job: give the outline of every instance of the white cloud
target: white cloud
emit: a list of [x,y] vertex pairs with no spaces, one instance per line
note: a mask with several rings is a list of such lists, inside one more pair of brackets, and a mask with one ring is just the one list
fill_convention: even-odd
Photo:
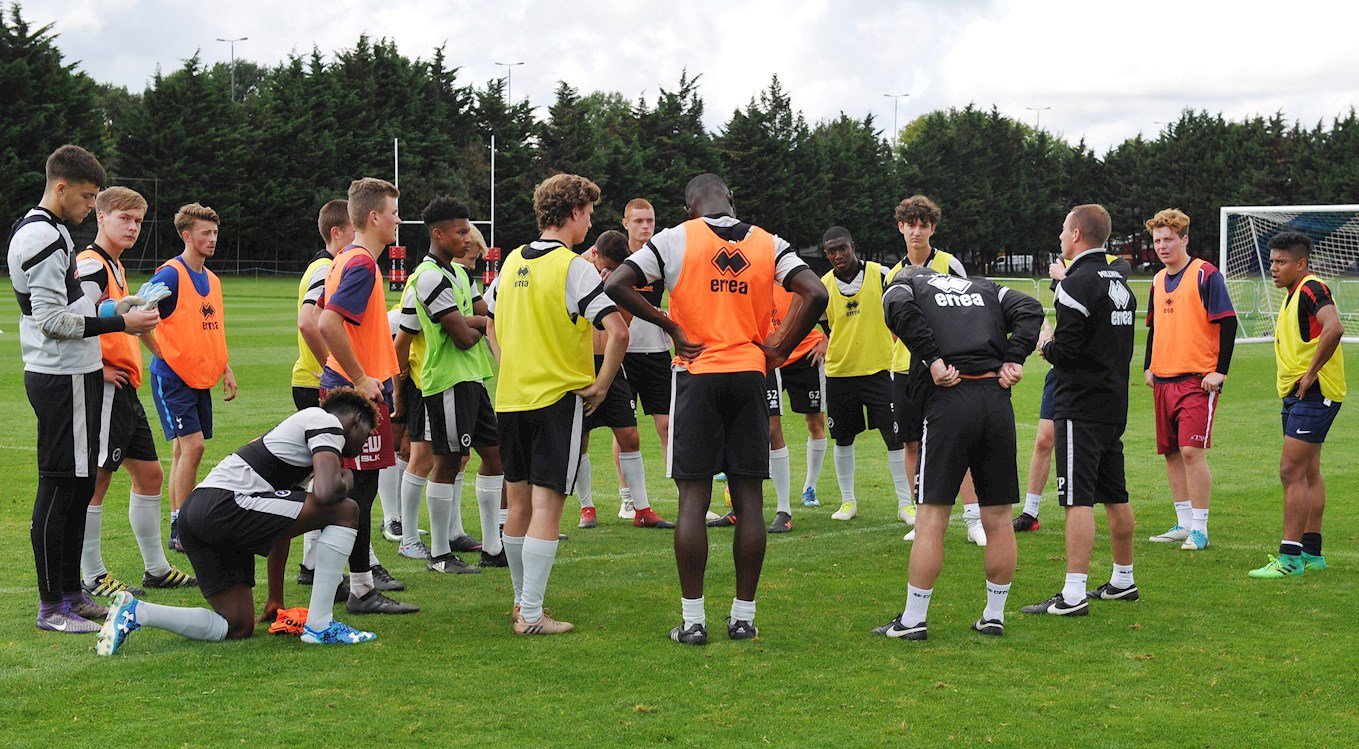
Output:
[[1294,0],[1285,6],[1254,0],[1230,4],[1164,0],[1100,2],[1013,0],[965,2],[848,0],[655,2],[503,0],[490,4],[468,0],[306,1],[251,0],[190,5],[164,0],[29,0],[22,11],[35,25],[55,21],[62,50],[96,79],[141,89],[160,67],[171,71],[198,49],[206,63],[228,60],[228,47],[215,38],[249,36],[236,47],[240,58],[270,63],[318,48],[325,54],[353,46],[359,35],[394,38],[404,55],[426,57],[443,44],[450,64],[462,68],[462,80],[479,85],[504,73],[493,62],[524,61],[513,73],[514,95],[546,108],[559,79],[583,91],[606,90],[654,100],[658,87],[673,87],[683,69],[699,75],[710,128],[717,129],[777,74],[808,120],[873,113],[885,131],[891,128],[892,102],[881,94],[910,92],[900,103],[901,124],[926,111],[973,103],[1030,121],[1029,106],[1051,106],[1042,123],[1074,140],[1083,136],[1100,152],[1137,132],[1153,133],[1187,106],[1237,117],[1280,110],[1307,124],[1339,114],[1359,100],[1359,47],[1350,39],[1359,17],[1359,5]]

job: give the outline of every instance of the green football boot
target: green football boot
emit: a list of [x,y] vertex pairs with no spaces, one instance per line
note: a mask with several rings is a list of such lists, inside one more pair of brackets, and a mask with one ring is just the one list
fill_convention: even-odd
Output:
[[1306,567],[1300,558],[1287,555],[1274,556],[1270,555],[1268,563],[1260,568],[1249,571],[1250,577],[1258,579],[1277,579],[1292,576],[1303,576]]

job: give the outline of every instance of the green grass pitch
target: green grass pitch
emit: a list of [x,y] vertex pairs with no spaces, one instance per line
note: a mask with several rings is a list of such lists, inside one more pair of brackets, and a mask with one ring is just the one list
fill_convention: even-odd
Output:
[[[112,741],[125,746],[512,746],[523,745],[1100,746],[1354,746],[1359,730],[1356,610],[1359,605],[1354,414],[1342,412],[1323,455],[1331,505],[1325,530],[1329,570],[1296,580],[1258,581],[1246,577],[1276,546],[1280,535],[1279,422],[1270,346],[1240,346],[1217,419],[1210,549],[1194,554],[1144,540],[1173,522],[1161,461],[1154,453],[1150,391],[1135,383],[1127,436],[1128,478],[1137,516],[1136,573],[1143,601],[1095,604],[1087,619],[1057,620],[1018,615],[1018,607],[1051,596],[1063,581],[1062,523],[1048,488],[1041,532],[1022,535],[1005,637],[992,640],[969,630],[985,601],[980,550],[966,543],[958,514],[949,532],[944,571],[936,587],[927,643],[909,643],[872,636],[869,630],[893,617],[903,605],[907,557],[881,441],[868,433],[858,447],[860,516],[847,524],[829,520],[839,498],[829,458],[818,486],[824,507],[807,511],[794,498],[794,533],[771,537],[758,599],[760,639],[734,644],[720,634],[733,591],[729,532],[713,529],[706,599],[715,640],[703,649],[671,644],[666,633],[679,619],[679,595],[669,532],[635,529],[616,518],[616,486],[603,433],[592,444],[600,528],[576,530],[577,502],[569,498],[547,604],[578,627],[570,636],[527,640],[510,634],[508,571],[445,577],[426,572],[375,533],[378,555],[410,588],[398,597],[423,607],[415,617],[339,617],[380,634],[371,646],[319,649],[265,633],[239,643],[197,643],[155,630],[139,631],[116,658],[96,658],[93,639],[40,632],[32,624],[37,598],[27,530],[35,485],[33,416],[23,392],[15,304],[9,294],[0,301],[0,481],[5,488],[0,509],[0,737],[4,746],[76,746]],[[236,402],[215,404],[217,438],[210,442],[204,469],[292,412],[288,376],[295,354],[293,279],[229,278],[225,283],[231,359],[242,389]],[[114,574],[135,581],[141,564],[125,519],[128,479],[120,473],[106,503],[103,550]],[[1034,357],[1015,392],[1022,474],[1027,465],[1045,363]],[[663,516],[674,517],[677,502],[648,419],[642,421],[650,497]],[[785,418],[796,490],[803,478],[805,430],[797,417]],[[1090,583],[1108,579],[1108,546],[1101,519]],[[196,590],[152,593],[151,601],[203,606]],[[469,530],[479,536],[471,488],[462,499]],[[289,583],[287,604],[306,605],[305,591]],[[766,485],[767,517],[772,517],[772,488]]]

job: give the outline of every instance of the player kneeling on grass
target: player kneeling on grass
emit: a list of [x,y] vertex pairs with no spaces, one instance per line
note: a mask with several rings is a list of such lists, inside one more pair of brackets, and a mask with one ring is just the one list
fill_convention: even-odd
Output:
[[[302,642],[313,644],[353,644],[376,639],[374,633],[355,630],[331,617],[334,596],[357,535],[358,505],[348,497],[353,487],[353,473],[341,466],[341,457],[356,457],[380,418],[374,403],[349,388],[331,389],[320,405],[292,414],[274,429],[225,458],[187,498],[179,516],[181,538],[210,609],[158,605],[139,600],[126,591],[116,594],[99,635],[97,653],[112,656],[132,632],[145,626],[171,631],[191,639],[214,641],[249,638],[256,622],[253,597],[255,554],[268,556],[268,593],[261,622],[274,618],[283,605],[283,579],[291,539],[313,529],[322,529],[316,547],[316,569]],[[301,489],[314,476],[312,492]]]
[[1044,316],[1037,300],[981,278],[962,279],[912,265],[889,285],[882,298],[885,322],[912,353],[912,381],[932,383],[924,395],[923,424],[917,487],[916,535],[910,557],[907,606],[901,615],[873,632],[887,636],[915,640],[926,640],[926,613],[943,558],[943,540],[954,501],[967,471],[972,472],[979,500],[981,520],[988,538],[985,554],[987,601],[981,619],[973,625],[977,631],[994,636],[1004,634],[1004,609],[1015,567],[1015,540],[1009,508],[1019,500],[1014,413],[1009,389],[1023,377],[1022,365],[1037,341]]

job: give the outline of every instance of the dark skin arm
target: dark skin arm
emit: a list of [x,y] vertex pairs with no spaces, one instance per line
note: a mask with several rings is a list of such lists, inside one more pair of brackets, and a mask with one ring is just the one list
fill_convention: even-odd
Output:
[[[313,488],[311,493],[321,505],[332,505],[345,499],[352,490],[353,476],[351,471],[342,467],[340,456],[332,451],[321,451],[313,455]],[[267,564],[268,591],[260,622],[271,621],[276,618],[278,610],[284,607],[283,588],[283,579],[287,566],[291,536],[277,540],[269,553]]]
[[810,332],[822,315],[828,303],[828,293],[823,283],[812,273],[803,268],[785,280],[785,285],[797,298],[790,306],[789,313],[775,333],[775,339],[779,342],[777,346],[765,346],[766,358],[766,371],[771,371],[784,363],[789,355]]
[[467,350],[477,344],[485,335],[486,317],[475,315],[465,317],[457,309],[452,309],[440,319],[440,325],[460,350]]
[[606,294],[624,311],[637,318],[658,326],[668,334],[674,342],[677,356],[686,361],[692,361],[698,357],[706,347],[700,342],[690,342],[678,324],[648,302],[634,287],[646,283],[646,279],[640,277],[635,268],[625,264],[613,271],[604,283]]
[[276,541],[267,558],[267,596],[259,622],[270,622],[276,619],[278,611],[284,607],[283,586],[283,578],[287,565],[291,542],[291,538],[281,538]]

